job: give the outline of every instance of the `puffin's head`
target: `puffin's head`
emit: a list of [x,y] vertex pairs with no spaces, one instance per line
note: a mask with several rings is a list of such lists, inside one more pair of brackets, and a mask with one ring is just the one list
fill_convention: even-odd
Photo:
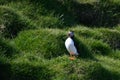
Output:
[[68,37],[69,37],[73,38],[74,36],[74,32],[73,31],[69,31],[68,33]]

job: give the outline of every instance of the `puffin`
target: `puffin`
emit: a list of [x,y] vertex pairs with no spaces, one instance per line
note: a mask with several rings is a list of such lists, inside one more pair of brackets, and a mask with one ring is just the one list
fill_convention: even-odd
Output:
[[70,55],[70,59],[72,60],[76,59],[74,58],[79,55],[76,47],[74,44],[74,39],[73,41],[74,36],[74,32],[73,31],[69,31],[68,33],[68,37],[65,41],[65,46]]

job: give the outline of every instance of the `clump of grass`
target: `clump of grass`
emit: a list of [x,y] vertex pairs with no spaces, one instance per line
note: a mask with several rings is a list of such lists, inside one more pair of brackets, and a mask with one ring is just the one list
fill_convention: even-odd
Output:
[[19,32],[25,29],[27,29],[32,26],[32,25],[28,19],[18,13],[16,13],[18,12],[13,9],[9,8],[5,6],[0,6],[0,25],[2,25],[3,30],[2,31],[2,35],[6,36],[4,37],[12,38],[16,36]]
[[61,0],[63,1],[57,0],[52,0],[54,1],[48,0],[47,1],[43,0],[41,1],[37,0],[31,1],[33,0],[20,0],[22,1],[14,0],[9,0],[5,1],[1,0],[1,4],[6,4],[7,6],[11,6],[21,12],[25,15],[33,20],[38,20],[38,17],[43,16],[50,15],[48,14],[54,13],[54,16],[59,15],[63,15],[60,19],[60,21],[63,21],[65,26],[66,25],[69,26],[77,24],[82,24],[87,25],[93,27],[91,26],[106,27],[113,27],[119,24],[119,16],[120,18],[119,9],[120,5],[118,0],[100,0],[99,1],[93,0],[86,0],[88,1],[82,0],[83,1],[75,0]]
[[120,4],[116,3],[115,4],[113,0],[102,0],[98,1],[98,2],[95,6],[95,8],[94,6],[95,10],[96,14],[94,14],[98,16],[94,17],[97,19],[93,20],[96,22],[93,24],[97,24],[99,26],[106,26],[110,27],[110,26],[114,27],[115,25],[119,24],[119,16],[120,18],[119,12],[119,8]]
[[99,39],[97,40],[101,39],[101,36],[103,36],[101,32],[98,30],[97,30],[94,28],[87,27],[82,25],[77,25],[79,26],[76,26],[72,28],[69,28],[74,31],[75,31],[75,34],[79,36],[77,37],[81,37],[81,36],[85,38],[90,38]]
[[16,37],[15,42],[18,47],[21,51],[30,52],[35,53],[33,52],[38,53],[39,53],[45,57],[46,58],[51,58],[59,56],[65,53],[67,53],[66,49],[65,48],[64,43],[66,36],[64,32],[60,30],[57,30],[55,31],[51,29],[50,30],[48,29],[43,29],[39,30],[32,30],[21,32],[17,38]]
[[113,49],[119,49],[120,48],[119,43],[120,45],[119,41],[120,43],[120,38],[119,34],[120,36],[119,28],[118,26],[116,30],[116,27],[115,29],[101,28],[97,29],[99,28],[93,28],[93,29],[82,26],[78,26],[75,28],[71,28],[69,29],[73,29],[75,32],[77,36],[78,37],[82,38],[83,36],[85,39],[89,39],[92,38],[96,40],[100,40],[104,42],[102,43],[106,43]]
[[[40,60],[36,61],[34,60],[32,61],[27,58],[20,56],[22,57],[20,57],[16,59],[12,60],[11,65],[11,73],[12,71],[11,75],[12,73],[11,79],[13,80],[17,80],[15,79],[19,80],[23,79],[21,80],[27,80],[25,79],[30,80],[49,80],[47,79],[51,80],[52,72],[53,71],[50,71],[44,63]],[[33,55],[32,58],[34,55],[33,53]]]
[[[109,72],[111,76],[109,76],[108,80],[110,78],[114,80],[119,80],[120,78],[119,74],[120,76],[119,70],[120,70],[119,66],[120,66],[119,62],[120,60],[116,58],[110,56],[106,56],[99,55],[95,56],[99,61],[99,62],[107,71],[108,69],[108,73]],[[115,55],[112,53],[111,53],[111,54]],[[118,54],[118,56],[119,56],[119,55]],[[107,74],[107,76],[108,76],[108,75]]]
[[120,35],[119,37],[120,33],[120,32],[116,30],[104,29],[100,29],[100,32],[104,35],[100,37],[102,38],[104,42],[108,43],[113,49],[120,49],[120,44],[119,46],[120,42]]
[[120,60],[120,51],[118,50],[116,50],[112,52],[109,56],[115,59],[116,59]]
[[[65,47],[65,43],[64,43],[67,38],[66,33],[66,32],[59,30],[55,29],[57,30],[55,31],[52,29],[48,30],[50,29],[42,29],[40,30],[32,30],[21,32],[17,38],[15,40],[16,46],[18,46],[18,48],[22,51],[35,53],[39,53],[45,57],[46,58],[51,58],[59,56],[64,54],[68,54],[68,53]],[[81,57],[85,58],[89,57],[89,58],[91,57],[92,59],[92,54],[89,53],[91,53],[89,47],[85,45],[84,37],[83,39],[82,37],[82,39],[77,36],[76,35],[74,39],[75,43],[76,48],[77,46],[78,53],[79,53]]]
[[54,75],[53,80],[59,80],[63,79],[74,80],[86,80],[90,79],[93,80],[97,80],[95,79],[99,80],[104,79],[102,80],[111,79],[115,80],[113,79],[119,80],[119,73],[116,73],[112,71],[107,68],[102,66],[102,63],[101,63],[87,59],[84,59],[84,60],[80,58],[81,59],[77,59],[73,61],[70,61],[68,57],[69,56],[60,56],[62,57],[58,57],[55,59],[50,60],[50,62],[48,64],[50,69],[54,71]]
[[105,55],[106,55],[112,52],[112,51],[109,45],[105,43],[102,42],[104,41],[92,39],[89,38],[88,40],[87,38],[85,42],[86,44],[90,49],[91,52],[94,53]]
[[[42,19],[44,20],[48,22],[45,22],[50,24],[49,25],[52,23],[49,23],[49,20],[53,23],[57,25],[58,24],[63,26],[67,25],[68,26],[75,24],[73,23],[76,22],[73,15],[72,16],[72,11],[71,13],[69,9],[70,7],[72,2],[71,1],[73,0],[68,0],[70,1],[66,0],[60,1],[56,0],[50,1],[52,0],[46,0],[48,1],[43,0],[41,1],[37,0],[31,1],[33,0],[25,0],[19,1],[15,0],[15,1],[12,0],[6,4],[7,6],[11,7],[21,13],[26,16],[34,22],[39,20],[39,22],[42,22],[41,18]],[[59,21],[59,24],[58,22],[54,23],[55,21]],[[52,22],[51,19],[53,19],[55,20]],[[52,17],[51,16],[51,14],[53,14]],[[52,18],[50,19],[46,19],[48,18]],[[61,26],[57,26],[58,28]],[[62,21],[62,25],[61,23]],[[38,24],[37,26],[39,26]]]
[[40,16],[38,20],[33,21],[36,26],[36,29],[43,28],[64,28],[65,26],[64,27],[64,22],[60,20],[60,18],[59,17],[55,17],[50,15],[51,16]]
[[0,55],[0,69],[2,72],[0,74],[1,79],[4,80],[17,80],[15,79],[19,80],[23,79],[21,80],[27,80],[25,79],[30,80],[37,80],[35,79],[40,80],[47,80],[45,79],[49,80],[47,79],[51,80],[51,77],[53,73],[49,68],[48,70],[48,66],[45,64],[46,62],[45,60],[34,54],[26,53],[22,54],[22,53],[18,55],[16,55],[16,57],[12,59],[13,58],[9,59],[5,57]]
[[[105,33],[103,33],[98,30],[85,27],[83,27],[79,26],[81,27],[71,28],[72,29],[73,29],[75,33],[76,37],[80,38],[78,39],[79,40],[74,42],[77,42],[77,46],[80,42],[81,40],[82,44],[83,42],[86,47],[86,48],[84,49],[88,49],[88,51],[90,53],[99,53],[105,55],[110,53],[112,48],[110,48],[109,43],[108,45],[106,41],[103,40],[105,39],[101,37],[105,36],[103,34]],[[80,49],[79,53],[80,52],[81,52],[82,51],[83,53],[84,54],[87,50],[83,51],[82,50],[85,50],[83,49],[78,48],[78,51]],[[81,44],[78,46],[83,46]],[[91,55],[87,55],[89,56]]]
[[88,67],[88,72],[86,78],[93,80],[102,80],[100,79],[104,80],[108,80],[111,79],[115,80],[119,80],[119,74],[108,70],[101,66],[101,64],[97,63],[93,64]]
[[75,43],[74,43],[76,47],[80,57],[85,58],[93,58],[92,54],[91,54],[90,50],[86,44],[85,43],[84,38],[76,38],[79,36],[76,36],[74,40]]
[[0,55],[7,56],[5,57],[10,57],[19,52],[18,51],[15,47],[16,46],[11,45],[7,40],[1,38],[0,41]]

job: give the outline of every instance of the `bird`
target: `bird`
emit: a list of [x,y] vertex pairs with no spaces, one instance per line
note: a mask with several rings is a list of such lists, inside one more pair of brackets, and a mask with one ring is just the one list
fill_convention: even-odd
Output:
[[74,39],[74,32],[73,31],[69,31],[68,33],[68,37],[65,41],[65,46],[67,50],[70,54],[70,59],[73,60],[75,59],[76,58],[74,57],[79,55],[76,48],[74,44],[73,37]]

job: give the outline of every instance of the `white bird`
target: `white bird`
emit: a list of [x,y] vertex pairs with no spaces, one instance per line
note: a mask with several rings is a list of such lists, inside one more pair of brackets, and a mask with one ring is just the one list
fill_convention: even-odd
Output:
[[72,38],[74,37],[74,34],[71,30],[68,34],[68,37],[65,42],[65,46],[67,50],[70,54],[70,56],[77,56],[78,54],[77,50],[74,44],[74,42]]

